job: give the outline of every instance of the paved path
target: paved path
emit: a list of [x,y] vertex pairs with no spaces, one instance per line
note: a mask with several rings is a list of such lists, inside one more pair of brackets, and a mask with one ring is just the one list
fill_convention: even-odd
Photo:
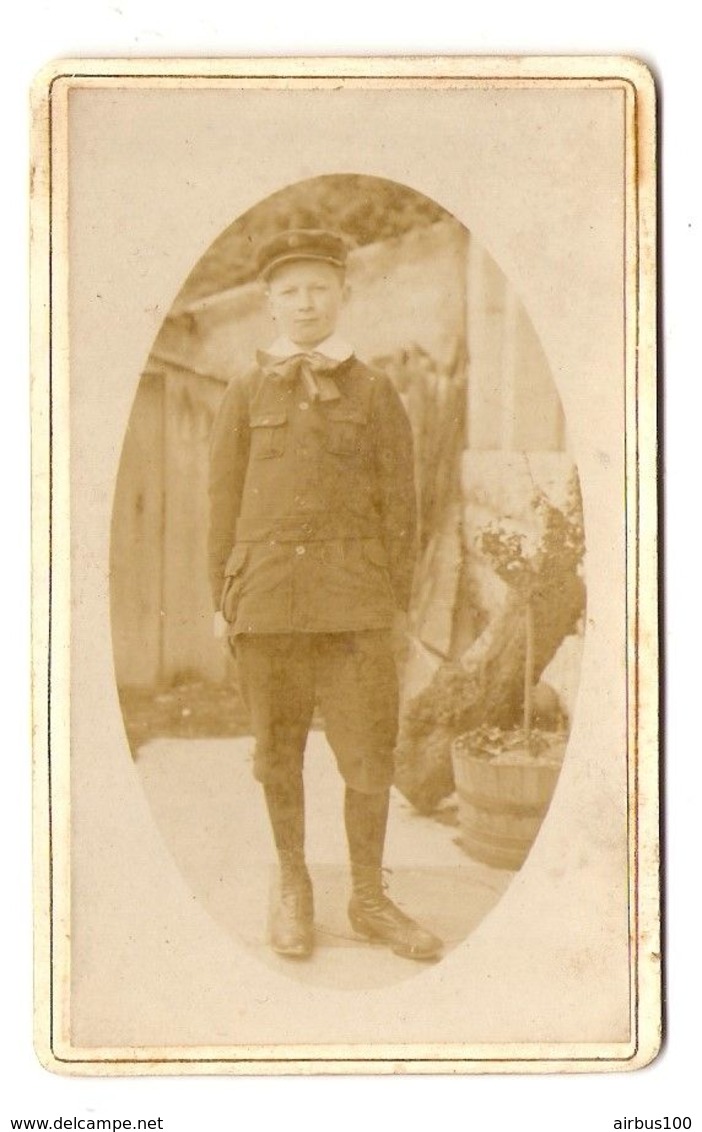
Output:
[[[317,946],[313,959],[304,963],[274,956],[266,945],[267,919],[275,874],[275,855],[261,792],[251,773],[251,739],[158,739],[139,749],[136,765],[161,834],[195,895],[214,918],[244,941],[264,963],[312,984],[354,988],[383,986],[416,973],[423,966],[356,937],[345,918],[349,883],[343,820],[343,785],[322,732],[311,732],[306,753],[307,851],[315,889]],[[386,855],[391,895],[406,911],[445,940],[447,952],[464,940],[497,902],[513,875],[472,861],[459,846],[457,826],[418,815],[400,794],[393,790]]]

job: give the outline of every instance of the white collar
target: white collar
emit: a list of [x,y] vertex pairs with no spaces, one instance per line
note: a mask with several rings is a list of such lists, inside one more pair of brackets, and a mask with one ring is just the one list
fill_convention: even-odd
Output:
[[353,348],[343,339],[334,333],[316,346],[310,349],[295,343],[285,335],[276,339],[269,348],[267,352],[278,358],[287,358],[293,355],[303,353],[317,353],[337,362],[343,362],[353,355]]

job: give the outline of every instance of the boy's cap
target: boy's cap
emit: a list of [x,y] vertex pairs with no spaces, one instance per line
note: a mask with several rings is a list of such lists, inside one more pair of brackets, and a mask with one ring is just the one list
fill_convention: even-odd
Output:
[[259,276],[264,279],[268,278],[274,269],[283,263],[298,260],[317,260],[330,263],[341,268],[345,266],[348,252],[346,244],[340,236],[333,232],[320,229],[292,229],[279,234],[264,244],[259,251],[258,260]]

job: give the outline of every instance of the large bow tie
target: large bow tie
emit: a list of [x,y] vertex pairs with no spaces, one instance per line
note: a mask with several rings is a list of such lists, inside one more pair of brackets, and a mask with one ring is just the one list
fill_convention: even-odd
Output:
[[331,375],[342,363],[317,352],[302,352],[283,358],[278,358],[263,351],[258,351],[258,360],[263,372],[277,380],[291,383],[299,378],[303,383],[309,399],[324,401],[338,399],[340,395],[336,383]]

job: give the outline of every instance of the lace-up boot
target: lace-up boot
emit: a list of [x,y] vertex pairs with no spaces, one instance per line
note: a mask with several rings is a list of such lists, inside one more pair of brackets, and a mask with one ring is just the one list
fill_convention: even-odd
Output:
[[398,908],[386,894],[382,865],[382,861],[389,802],[389,791],[382,794],[363,794],[347,787],[345,803],[345,818],[350,855],[353,890],[348,909],[349,920],[354,930],[360,934],[388,945],[396,955],[418,960],[434,959],[442,950],[442,941],[430,932],[423,928]]
[[293,958],[307,958],[312,954],[314,943],[314,916],[312,883],[303,859],[292,855],[280,854],[280,880],[278,897],[272,911],[270,929],[270,943],[273,950],[278,954]]
[[278,954],[293,958],[305,959],[312,954],[314,943],[314,912],[312,883],[306,866],[304,852],[305,828],[303,783],[301,775],[293,775],[288,781],[264,784],[264,792],[280,865],[278,890],[270,918],[269,937],[270,946]]

